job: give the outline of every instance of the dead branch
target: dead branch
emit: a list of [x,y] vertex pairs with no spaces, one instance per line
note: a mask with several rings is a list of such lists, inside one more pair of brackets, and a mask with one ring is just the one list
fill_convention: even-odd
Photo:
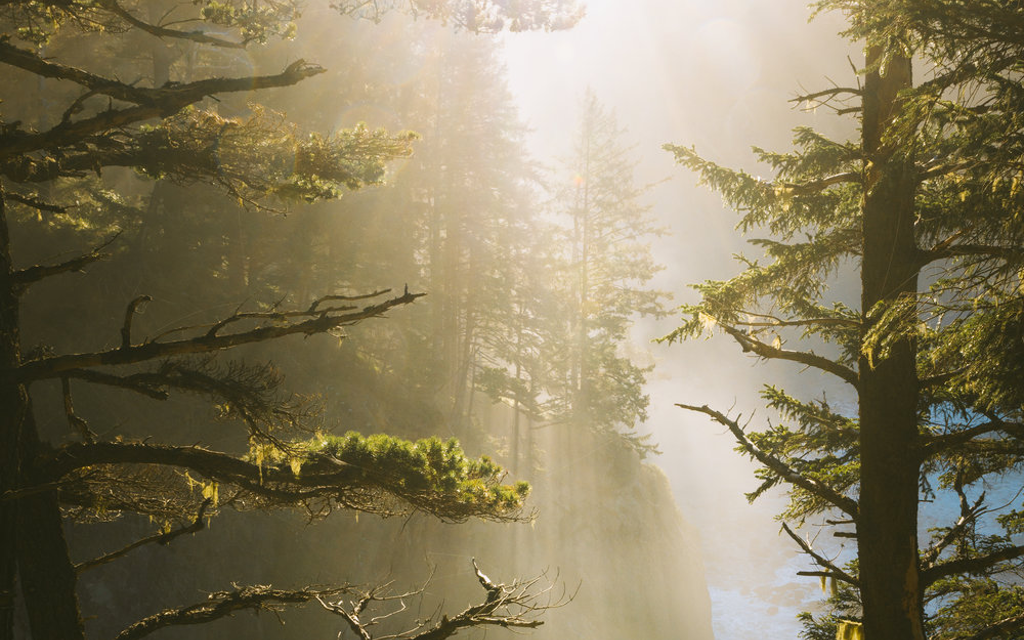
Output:
[[423,294],[405,292],[404,294],[358,310],[345,312],[329,309],[313,312],[270,313],[266,323],[251,329],[226,334],[204,335],[167,342],[148,341],[138,345],[99,352],[48,357],[26,362],[16,370],[17,377],[24,382],[55,377],[72,370],[101,366],[112,366],[139,363],[172,356],[210,353],[241,345],[267,341],[290,335],[311,335],[323,333],[367,319],[381,317],[389,310],[412,302]]
[[74,378],[97,384],[122,388],[137,392],[157,400],[166,400],[169,396],[166,390],[159,385],[154,383],[149,379],[148,374],[133,374],[126,376],[120,376],[87,369],[73,369],[63,373],[62,378]]
[[47,203],[35,198],[8,191],[3,194],[6,199],[11,200],[18,203],[41,211],[45,211],[55,213],[65,213],[71,207],[51,204]]
[[195,518],[191,524],[163,533],[157,534],[140,539],[120,549],[91,560],[80,563],[75,565],[75,572],[79,574],[123,557],[132,551],[148,544],[155,543],[161,545],[166,545],[181,536],[198,532],[205,528],[205,523],[204,519],[206,510],[212,503],[212,499],[208,498],[201,505]]
[[93,442],[95,439],[95,435],[89,428],[87,422],[76,414],[74,410],[73,401],[70,388],[70,382],[68,376],[62,376],[61,381],[64,409],[69,425],[73,430],[78,432],[84,442]]
[[826,501],[855,519],[858,513],[858,505],[856,501],[840,493],[828,486],[812,478],[805,477],[780,459],[759,448],[748,438],[739,424],[725,415],[704,405],[700,407],[676,403],[678,407],[710,416],[718,423],[727,427],[743,450],[777,474],[784,480],[813,494]]
[[140,295],[131,301],[128,305],[125,312],[123,325],[121,331],[121,349],[126,350],[131,348],[131,327],[134,316],[140,305],[151,301],[153,299],[148,295]]
[[247,610],[276,612],[288,605],[301,605],[321,597],[332,597],[350,591],[350,586],[341,586],[328,588],[315,588],[309,587],[297,590],[286,590],[274,589],[269,586],[254,585],[254,586],[237,587],[232,591],[222,591],[211,593],[205,602],[175,609],[167,610],[140,620],[121,632],[114,640],[137,640],[165,627],[181,625],[202,624],[231,615],[236,611]]
[[23,292],[28,286],[45,278],[69,272],[78,272],[88,265],[109,257],[111,254],[102,252],[120,236],[120,231],[88,253],[56,265],[37,265],[16,271],[11,274],[11,278],[18,289]]
[[[478,581],[487,593],[484,602],[470,607],[452,616],[436,614],[428,619],[417,623],[413,628],[397,633],[375,636],[370,631],[378,622],[397,613],[405,608],[405,598],[421,597],[427,585],[400,596],[392,596],[373,591],[347,606],[341,601],[331,602],[321,596],[318,600],[324,609],[343,618],[350,630],[362,640],[444,640],[467,628],[493,626],[498,626],[510,629],[538,627],[544,623],[537,618],[546,611],[568,605],[574,598],[576,593],[568,594],[563,590],[556,598],[552,591],[555,585],[538,588],[542,576],[524,580],[517,579],[510,584],[495,583],[481,572],[474,559],[473,566]],[[401,602],[399,609],[364,622],[358,617],[371,603],[397,599]]]

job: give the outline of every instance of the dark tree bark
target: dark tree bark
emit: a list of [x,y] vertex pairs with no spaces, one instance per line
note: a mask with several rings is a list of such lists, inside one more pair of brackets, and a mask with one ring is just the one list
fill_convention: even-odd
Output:
[[[18,446],[21,420],[27,409],[28,399],[25,388],[6,377],[0,377],[0,461],[0,640],[13,640],[13,615],[16,586],[16,501],[3,499],[4,494],[17,488],[19,472]],[[13,270],[9,248],[9,235],[6,214],[6,197],[0,184],[0,361],[0,370],[13,371],[20,362],[18,319],[18,298],[12,278]]]
[[[859,384],[861,444],[861,478],[857,534],[865,636],[873,640],[924,640],[922,604],[917,553],[918,478],[917,421],[918,387],[914,340],[901,337],[886,357],[859,356]],[[862,141],[866,159],[863,217],[862,302],[866,332],[878,318],[876,306],[894,303],[902,296],[916,294],[919,265],[913,227],[915,186],[912,159],[895,154],[886,147],[885,134],[900,110],[899,91],[911,87],[911,61],[898,55],[886,60],[883,46],[870,46],[867,57],[868,72],[864,88]]]
[[0,186],[0,332],[0,452],[0,595],[0,639],[13,639],[13,607],[17,576],[21,579],[21,590],[34,640],[67,640],[84,639],[84,628],[79,615],[75,592],[76,576],[67,551],[55,491],[15,498],[3,494],[34,483],[31,466],[39,443],[27,390],[12,374],[20,364],[19,297],[24,287],[12,265],[4,194]]

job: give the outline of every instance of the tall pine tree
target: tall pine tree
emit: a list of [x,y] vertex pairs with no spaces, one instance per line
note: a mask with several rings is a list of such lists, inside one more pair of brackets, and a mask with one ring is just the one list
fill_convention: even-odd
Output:
[[[985,488],[1014,477],[1024,459],[1024,416],[1018,376],[1022,362],[1021,233],[1022,178],[1024,21],[1019,2],[931,0],[822,1],[818,8],[844,10],[851,26],[845,35],[863,42],[866,55],[857,82],[801,96],[800,100],[833,108],[859,125],[860,139],[835,142],[809,129],[797,129],[794,152],[756,152],[775,172],[770,181],[718,166],[689,148],[668,146],[677,158],[742,214],[740,228],[767,236],[754,242],[759,254],[733,279],[699,285],[701,301],[684,309],[688,319],[668,340],[724,332],[750,354],[824,372],[847,384],[857,404],[856,416],[835,409],[825,400],[800,399],[772,386],[762,392],[782,420],[764,432],[747,432],[733,417],[707,406],[680,405],[706,414],[730,429],[743,452],[760,462],[758,494],[775,485],[788,486],[792,503],[780,518],[786,523],[815,518],[857,539],[857,559],[839,567],[783,525],[819,567],[812,573],[838,582],[834,614],[811,624],[808,637],[827,638],[840,626],[860,626],[869,640],[1015,637],[1024,625],[1024,592],[1014,581],[999,579],[1020,570],[1024,548],[1013,541],[1023,521],[1018,510],[988,498]],[[943,497],[961,506],[950,522],[919,540],[919,502]],[[848,306],[836,292],[859,288],[859,305]],[[788,347],[786,341],[819,346]]]

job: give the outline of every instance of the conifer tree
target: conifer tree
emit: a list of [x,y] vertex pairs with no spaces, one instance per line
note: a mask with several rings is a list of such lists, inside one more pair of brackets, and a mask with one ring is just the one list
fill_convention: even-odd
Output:
[[[413,302],[420,294],[378,291],[352,295],[323,291],[291,308],[276,304],[237,309],[202,322],[151,333],[140,330],[137,315],[150,296],[122,300],[114,339],[97,348],[75,342],[84,328],[69,321],[68,350],[22,345],[22,302],[54,281],[108,258],[116,242],[59,262],[26,266],[18,244],[20,226],[49,223],[73,208],[84,237],[108,221],[130,195],[97,189],[96,175],[115,166],[184,185],[211,185],[242,205],[257,208],[270,202],[323,200],[381,181],[389,161],[409,154],[414,136],[355,128],[324,134],[306,131],[257,106],[244,113],[222,113],[214,102],[219,97],[293,86],[324,71],[314,63],[295,59],[275,73],[221,77],[215,65],[190,65],[196,56],[243,49],[294,34],[295,3],[200,2],[175,5],[162,12],[142,3],[84,0],[71,2],[6,2],[0,10],[0,60],[4,75],[0,129],[0,416],[0,639],[13,638],[16,602],[25,609],[34,640],[84,638],[84,629],[75,589],[79,567],[72,565],[62,527],[63,516],[114,510],[154,517],[171,529],[101,559],[114,560],[142,544],[165,542],[199,528],[218,502],[240,508],[298,507],[316,516],[338,507],[386,514],[417,508],[453,522],[470,517],[516,519],[527,487],[502,483],[503,471],[487,459],[467,459],[457,443],[428,439],[413,443],[382,436],[333,438],[311,432],[315,408],[282,391],[274,367],[214,359],[220,351],[288,337],[330,334]],[[132,439],[104,440],[75,411],[72,392],[95,385],[115,388],[158,400],[180,392],[206,397],[244,428],[249,447],[243,454],[161,441],[159,432]],[[241,609],[274,610],[281,605],[318,600],[362,638],[373,636],[357,616],[379,593],[360,599],[357,612],[329,600],[349,589],[283,591],[255,587],[214,594],[208,603],[154,614],[125,630],[120,637],[139,638],[168,625],[204,623]],[[337,3],[334,9],[351,14],[353,7],[410,10],[476,30],[569,27],[580,15],[573,2],[507,4],[480,2]],[[537,610],[523,584],[499,585],[478,574],[488,597],[482,605],[407,634],[445,637],[482,621],[528,627],[538,623],[520,616]],[[59,383],[70,437],[47,439],[37,425],[33,396],[45,382]],[[131,45],[132,37],[153,44],[138,57],[111,58],[109,51]],[[159,54],[167,43],[191,53],[173,63]]]
[[[833,376],[849,387],[858,408],[854,416],[819,399],[766,386],[762,396],[782,419],[767,430],[747,432],[736,417],[707,406],[679,405],[706,414],[731,430],[743,452],[761,464],[755,497],[775,485],[788,487],[791,505],[781,516],[784,529],[818,566],[811,574],[837,582],[833,614],[809,623],[808,638],[831,638],[839,627],[861,627],[869,640],[1017,637],[1024,626],[1024,592],[1014,580],[1000,579],[1020,570],[1024,549],[1013,537],[1021,531],[1019,503],[1002,504],[985,493],[988,486],[1013,479],[1024,457],[1019,377],[1021,348],[1022,180],[1024,22],[1018,2],[931,0],[825,1],[818,8],[843,10],[850,23],[845,35],[864,44],[865,60],[857,82],[800,96],[799,101],[832,108],[859,124],[860,139],[834,141],[808,128],[797,129],[792,153],[755,152],[775,173],[770,181],[717,165],[686,146],[667,147],[741,215],[740,229],[765,234],[737,277],[698,285],[701,301],[683,308],[689,319],[666,339],[675,340],[722,332],[759,359],[785,361]],[[857,540],[857,561],[841,567],[794,533],[789,525],[814,518]],[[919,539],[919,502],[928,499],[960,504],[951,521]],[[845,285],[859,288],[859,304],[850,306],[837,294]]]
[[555,395],[560,404],[559,417],[600,431],[624,435],[640,452],[654,450],[635,430],[645,419],[649,400],[642,388],[650,368],[638,365],[620,352],[635,315],[662,314],[665,293],[648,288],[648,283],[659,269],[652,258],[649,240],[661,232],[650,217],[648,208],[641,202],[645,189],[635,183],[630,149],[623,144],[624,129],[589,89],[584,96],[571,158],[566,164],[568,176],[557,196],[557,206],[565,224],[566,263],[560,285],[565,302],[566,337],[551,349],[562,359]]

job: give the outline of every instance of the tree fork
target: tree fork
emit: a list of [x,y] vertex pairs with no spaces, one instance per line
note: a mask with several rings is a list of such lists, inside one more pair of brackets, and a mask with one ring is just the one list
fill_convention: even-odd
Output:
[[[884,358],[874,358],[863,352],[859,359],[859,391],[861,454],[861,482],[858,528],[858,547],[865,636],[872,640],[923,640],[923,607],[917,553],[917,536],[919,453],[917,447],[917,409],[919,390],[915,362],[916,346],[912,337],[900,338]],[[862,140],[865,156],[865,192],[863,207],[862,309],[865,333],[878,318],[878,306],[894,303],[902,296],[916,294],[919,266],[913,228],[915,182],[911,159],[894,154],[887,146],[886,135],[901,110],[900,92],[912,86],[910,59],[873,42],[867,48],[867,73],[863,94]]]

